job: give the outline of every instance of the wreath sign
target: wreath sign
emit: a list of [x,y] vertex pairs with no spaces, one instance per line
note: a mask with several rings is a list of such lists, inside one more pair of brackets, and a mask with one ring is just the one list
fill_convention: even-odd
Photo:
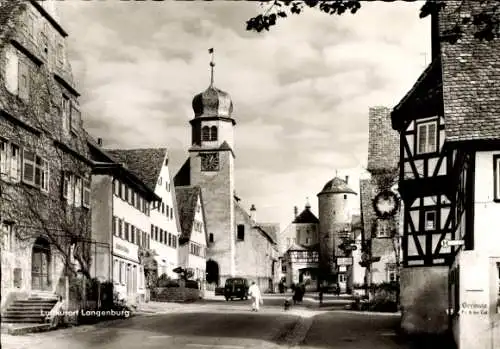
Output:
[[389,190],[385,190],[376,195],[372,202],[373,204],[373,208],[377,217],[382,219],[386,219],[394,216],[398,211],[400,207],[400,203],[399,199],[395,193]]

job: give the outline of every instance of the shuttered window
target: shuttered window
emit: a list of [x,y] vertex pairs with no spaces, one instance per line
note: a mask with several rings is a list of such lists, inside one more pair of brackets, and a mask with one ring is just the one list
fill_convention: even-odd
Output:
[[33,185],[35,184],[35,153],[27,150],[24,150],[23,157],[23,182]]
[[19,63],[19,58],[15,50],[11,46],[6,52],[5,60],[6,58],[5,67],[5,85],[8,91],[13,94],[18,94],[18,87],[19,79],[18,81]]
[[26,62],[25,62],[21,60],[19,62],[19,67],[18,80],[19,78],[18,87],[18,96],[25,101],[29,100],[30,90],[30,81],[29,68]]

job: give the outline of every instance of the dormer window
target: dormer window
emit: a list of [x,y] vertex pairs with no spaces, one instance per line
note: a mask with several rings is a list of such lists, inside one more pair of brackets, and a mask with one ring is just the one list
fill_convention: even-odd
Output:
[[437,120],[426,122],[417,124],[417,140],[416,138],[417,146],[417,154],[433,153],[437,151]]

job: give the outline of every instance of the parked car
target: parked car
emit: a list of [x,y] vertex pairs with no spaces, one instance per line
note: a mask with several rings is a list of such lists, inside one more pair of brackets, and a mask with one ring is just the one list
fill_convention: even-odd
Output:
[[233,300],[233,298],[248,299],[248,295],[249,283],[247,279],[243,278],[231,278],[226,280],[224,291],[224,294],[226,301]]

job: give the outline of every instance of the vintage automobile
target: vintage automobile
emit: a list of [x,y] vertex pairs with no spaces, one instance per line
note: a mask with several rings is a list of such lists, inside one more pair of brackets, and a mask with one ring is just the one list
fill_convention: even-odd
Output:
[[233,298],[248,299],[248,294],[249,284],[247,279],[243,278],[230,278],[226,280],[224,291],[224,294],[226,301],[233,300]]

